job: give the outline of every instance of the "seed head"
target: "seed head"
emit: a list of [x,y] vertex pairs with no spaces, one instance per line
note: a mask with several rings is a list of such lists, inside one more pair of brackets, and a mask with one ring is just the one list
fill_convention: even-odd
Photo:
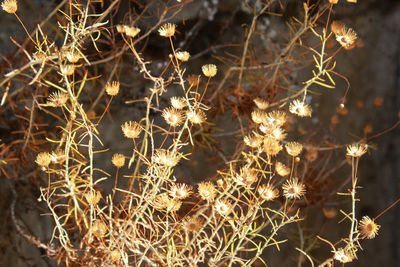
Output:
[[333,33],[334,33],[339,44],[347,50],[354,48],[356,39],[357,39],[357,35],[355,31],[351,28],[347,28],[344,24],[338,21],[333,21],[331,25],[331,29]]
[[153,160],[154,162],[167,167],[172,167],[176,166],[179,162],[180,159],[178,154],[162,149],[161,149],[157,151],[153,158]]
[[250,186],[257,181],[257,171],[253,168],[242,168],[239,175],[236,175],[235,180],[239,185]]
[[207,201],[213,200],[216,196],[217,191],[213,183],[209,182],[202,182],[198,184],[198,192],[200,196],[203,200],[209,200]]
[[270,137],[265,137],[263,141],[264,141],[264,149],[265,153],[269,155],[270,156],[274,156],[278,154],[282,149],[282,147],[279,142],[279,141]]
[[171,97],[170,100],[172,107],[173,107],[180,110],[181,109],[185,108],[187,106],[187,102],[186,104],[185,98],[181,97]]
[[105,89],[107,94],[111,96],[114,96],[118,94],[120,87],[120,83],[117,81],[113,81],[112,83],[108,82]]
[[256,110],[252,112],[251,115],[253,122],[257,124],[260,124],[266,121],[267,115],[264,111]]
[[70,63],[74,63],[78,62],[81,57],[81,56],[78,52],[71,50],[67,52],[66,53],[65,55],[67,59]]
[[73,74],[75,69],[75,66],[71,64],[65,64],[67,65],[62,65],[60,68],[61,73],[64,75],[69,76]]
[[129,122],[125,122],[121,127],[125,137],[134,139],[137,138],[140,134],[142,130],[142,128],[139,123],[132,121],[127,121]]
[[257,107],[261,110],[266,110],[264,109],[268,108],[269,104],[269,102],[261,98],[258,97],[253,100]]
[[275,125],[276,127],[280,127],[284,125],[287,120],[287,113],[283,111],[277,110],[276,110],[269,112],[267,115],[267,121],[271,124]]
[[117,250],[114,250],[110,253],[110,257],[113,262],[119,262],[121,258],[121,252]]
[[187,117],[191,123],[196,124],[200,124],[206,121],[206,115],[204,111],[202,110],[193,111],[195,110],[191,111],[189,111],[186,113]]
[[49,95],[49,96],[47,99],[47,105],[55,107],[60,107],[65,105],[69,98],[68,94],[61,91],[56,91]]
[[124,25],[116,25],[117,32],[120,33],[124,33],[125,31]]
[[290,168],[287,167],[287,166],[280,162],[276,162],[275,166],[275,170],[279,175],[283,177],[288,175],[290,172]]
[[56,151],[52,151],[51,156],[52,161],[53,163],[57,163],[59,164],[63,163],[66,159],[64,151],[60,150],[62,149],[57,149]]
[[183,199],[187,198],[188,197],[192,194],[192,187],[187,185],[183,183],[175,183],[171,188],[169,192],[169,194],[172,198]]
[[176,27],[176,25],[171,23],[166,23],[168,24],[165,24],[158,29],[160,36],[166,37],[170,37],[174,36]]
[[176,52],[176,55],[177,59],[183,62],[189,61],[188,60],[190,56],[190,54],[186,51],[178,51],[180,52]]
[[113,165],[117,167],[118,168],[120,168],[124,166],[125,162],[125,156],[121,154],[117,153],[113,155],[112,160]]
[[294,157],[298,156],[301,152],[303,148],[303,145],[297,142],[290,142],[285,146],[288,153],[290,155]]
[[262,136],[256,133],[252,134],[254,135],[249,135],[244,137],[244,143],[250,147],[255,148],[256,148],[260,147],[263,141],[263,140]]
[[334,259],[342,263],[348,263],[353,261],[354,257],[351,252],[342,248],[337,249],[339,250],[334,251]]
[[169,198],[167,193],[163,193],[156,196],[151,203],[154,208],[158,210],[162,210],[166,208],[168,205],[169,200],[170,202],[170,198]]
[[170,107],[163,110],[162,115],[166,122],[173,127],[176,127],[182,124],[184,117],[184,115],[182,111],[177,109],[173,107]]
[[42,167],[46,167],[51,163],[52,159],[51,154],[47,152],[40,152],[37,156],[36,158],[36,162],[38,165]]
[[91,230],[94,235],[98,237],[102,237],[106,234],[108,229],[106,224],[99,220],[98,220],[93,223]]
[[216,75],[217,71],[217,66],[213,64],[207,64],[202,66],[202,70],[203,74],[207,77],[212,77]]
[[381,226],[376,224],[374,221],[367,216],[364,216],[361,221],[360,221],[358,226],[359,230],[360,233],[363,238],[372,239],[377,235],[377,233]]
[[289,106],[289,111],[292,113],[297,115],[301,117],[311,117],[312,110],[310,106],[299,100],[294,100]]
[[272,185],[267,184],[269,185],[262,185],[258,188],[258,192],[261,198],[267,201],[271,201],[278,197],[279,196],[279,192],[277,188],[276,190]]
[[18,9],[17,2],[16,0],[4,0],[2,4],[1,5],[2,9],[6,12],[11,14],[16,13],[17,9]]
[[203,225],[203,221],[201,218],[192,216],[186,219],[185,220],[183,224],[183,229],[188,232],[197,232],[201,229]]
[[366,144],[353,144],[348,146],[347,147],[347,155],[353,157],[360,157],[366,153],[367,151],[368,145]]
[[288,180],[284,183],[282,187],[284,196],[289,199],[293,199],[300,198],[306,193],[305,186],[305,185],[298,181],[298,178],[293,178],[289,180]]
[[[132,38],[136,36],[141,30],[139,28],[131,26],[124,25],[123,27],[123,31],[128,37],[132,37]],[[118,27],[117,30],[118,32]]]
[[229,215],[231,213],[232,209],[232,207],[229,201],[223,200],[217,200],[214,207],[215,207],[215,209],[220,215],[225,216]]
[[101,193],[98,191],[92,190],[88,192],[85,195],[85,197],[87,201],[90,205],[95,205],[100,201],[101,197]]
[[286,138],[287,134],[286,135],[285,130],[279,127],[277,127],[271,124],[267,123],[268,124],[261,124],[259,128],[260,130],[261,131],[267,136],[277,140],[280,141]]

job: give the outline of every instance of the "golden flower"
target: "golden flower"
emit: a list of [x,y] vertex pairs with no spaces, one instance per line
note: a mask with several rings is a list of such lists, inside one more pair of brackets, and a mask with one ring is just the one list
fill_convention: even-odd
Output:
[[258,188],[258,192],[260,196],[263,200],[270,201],[271,201],[278,197],[279,196],[279,192],[277,188],[276,190],[272,185],[267,184],[269,185],[262,185]]
[[270,137],[265,137],[263,141],[264,141],[264,149],[265,153],[269,155],[270,156],[274,156],[278,154],[282,149],[282,147],[279,142],[279,141]]
[[305,185],[298,181],[298,178],[293,178],[289,180],[288,180],[284,183],[282,187],[284,196],[289,199],[294,198],[292,199],[300,198],[306,193],[305,186]]
[[212,77],[216,75],[217,71],[217,66],[213,64],[207,64],[202,66],[202,70],[203,74],[207,77]]
[[199,124],[203,123],[206,119],[206,115],[204,111],[202,110],[199,110],[195,111],[189,111],[186,113],[187,117],[191,123],[195,124]]
[[263,141],[263,140],[262,136],[256,133],[252,134],[254,135],[249,135],[244,137],[244,143],[250,147],[255,148],[256,148],[260,147]]
[[65,105],[69,98],[68,94],[64,92],[60,91],[55,92],[51,93],[47,99],[47,104],[50,106],[56,107],[60,107]]
[[356,39],[357,39],[357,35],[355,31],[354,30],[350,28],[346,28],[346,26],[340,22],[338,21],[333,21],[331,25],[331,29],[333,33],[334,33],[339,44],[347,50],[354,48]]
[[257,124],[260,124],[266,121],[267,116],[265,112],[264,111],[256,110],[252,112],[251,115],[253,122]]
[[184,230],[190,232],[197,232],[201,229],[203,225],[203,221],[202,219],[198,217],[193,216],[188,218],[187,218],[184,220],[183,227]]
[[117,250],[113,250],[110,254],[110,257],[113,262],[118,262],[121,258],[121,252]]
[[35,161],[38,165],[42,167],[46,167],[51,163],[52,159],[51,154],[47,152],[40,152],[37,156]]
[[108,95],[113,96],[117,95],[119,91],[120,87],[120,83],[117,81],[113,81],[112,83],[108,82],[106,85],[105,89]]
[[2,4],[1,5],[2,9],[6,12],[11,14],[16,13],[17,9],[18,9],[17,2],[16,0],[4,0]]
[[125,162],[125,156],[121,154],[117,153],[113,155],[112,160],[113,165],[117,167],[118,168],[120,168],[124,166]]
[[73,74],[75,69],[75,66],[71,64],[65,64],[67,65],[62,65],[60,68],[61,73],[64,75],[69,76]]
[[78,62],[81,57],[81,56],[78,52],[71,50],[69,51],[67,51],[65,55],[67,59],[70,63],[74,63]]
[[98,237],[102,237],[106,234],[108,229],[106,224],[99,220],[96,220],[92,225],[92,226],[91,230],[94,235]]
[[183,183],[176,183],[175,185],[174,183],[169,191],[169,195],[173,198],[182,199],[184,199],[188,197],[192,194],[192,187],[187,185]]
[[172,167],[176,166],[179,162],[180,159],[178,154],[162,149],[158,150],[157,151],[153,158],[154,162],[167,167]]
[[90,205],[95,205],[100,201],[101,197],[101,193],[99,191],[91,190],[89,192],[85,193],[85,197],[87,201]]
[[290,142],[285,145],[287,146],[285,146],[288,153],[290,155],[294,157],[298,156],[301,152],[303,148],[303,145],[297,142]]
[[[132,37],[132,38],[136,36],[141,30],[139,28],[131,26],[124,25],[123,28],[124,30],[123,31],[128,37]],[[117,30],[118,32],[118,27]]]
[[269,102],[261,98],[258,97],[253,100],[257,107],[261,110],[266,110],[264,109],[268,108],[269,104]]
[[162,116],[168,124],[174,127],[181,125],[183,122],[184,117],[182,111],[177,109],[173,107],[169,107],[169,108],[164,109],[162,113]]
[[185,102],[185,98],[181,97],[171,97],[170,100],[172,107],[176,108],[177,109],[182,109],[186,107],[187,105],[186,100]]
[[246,168],[241,168],[240,173],[239,175],[236,175],[235,180],[239,185],[249,186],[256,182],[257,180],[257,172],[254,168],[250,168],[244,167]]
[[275,167],[276,174],[277,173],[281,176],[287,176],[290,172],[290,168],[285,165],[284,164],[280,162],[276,162]]
[[374,221],[367,216],[364,216],[359,223],[358,227],[360,233],[363,238],[372,239],[377,235],[377,233],[381,226],[376,224]]
[[294,100],[289,106],[289,111],[292,113],[297,115],[301,117],[311,117],[312,110],[310,106],[299,100]]
[[347,147],[347,155],[353,157],[360,157],[366,153],[367,151],[368,145],[366,144],[353,144],[348,146]]
[[230,212],[231,214],[232,208],[232,207],[229,201],[223,200],[217,200],[215,204],[215,209],[220,215],[225,216],[229,215]]
[[203,200],[213,200],[216,196],[217,191],[213,183],[209,182],[202,182],[198,184],[198,192],[200,196]]
[[125,137],[135,139],[133,138],[137,138],[140,134],[142,130],[142,128],[139,123],[132,121],[127,121],[129,122],[125,122],[121,127]]
[[278,110],[274,110],[274,111],[269,112],[266,117],[268,122],[276,126],[276,127],[280,127],[285,124],[285,123],[287,120],[287,113],[283,111]]
[[189,61],[188,60],[190,56],[190,54],[186,51],[179,51],[175,53],[177,54],[176,55],[177,59],[183,62]]
[[166,23],[168,24],[165,24],[158,29],[160,36],[167,37],[172,37],[175,33],[176,25],[171,23]]

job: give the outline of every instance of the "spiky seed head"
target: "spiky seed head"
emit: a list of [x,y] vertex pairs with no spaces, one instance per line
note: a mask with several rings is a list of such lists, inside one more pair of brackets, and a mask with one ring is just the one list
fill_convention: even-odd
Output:
[[110,253],[110,257],[113,262],[119,262],[121,258],[121,252],[117,250],[114,250]]
[[244,143],[250,147],[252,148],[256,148],[260,147],[263,141],[263,140],[262,136],[256,133],[249,135],[244,137]]
[[287,119],[287,113],[283,111],[279,110],[275,110],[270,112],[269,112],[266,117],[268,122],[276,126],[276,127],[280,127],[284,125],[286,123]]
[[258,97],[253,100],[253,101],[260,110],[264,110],[268,108],[269,104],[269,102],[261,98]]
[[191,57],[190,56],[189,52],[185,51],[180,51],[176,52],[176,55],[177,59],[183,62],[189,61],[187,60]]
[[345,249],[341,248],[337,249],[339,250],[332,251],[334,252],[334,259],[342,263],[348,263],[353,261],[354,257],[352,254],[352,253]]
[[214,207],[217,212],[218,213],[223,216],[226,216],[230,214],[232,210],[232,206],[230,202],[222,199],[223,200],[217,200]]
[[302,101],[298,100],[294,100],[294,101],[290,103],[289,107],[289,111],[292,113],[297,115],[301,117],[311,117],[312,110],[310,106],[306,104]]
[[359,143],[358,144],[354,144],[347,146],[347,155],[353,157],[360,157],[366,153],[368,148],[368,146],[367,144]]
[[4,0],[2,4],[1,5],[2,9],[6,12],[11,14],[16,13],[16,12],[18,8],[17,1],[15,0]]
[[217,73],[217,66],[213,64],[207,64],[202,66],[202,70],[203,74],[207,77],[214,77]]
[[381,226],[375,223],[374,220],[370,219],[368,216],[364,216],[359,223],[358,227],[359,229],[360,234],[363,238],[372,239],[376,237],[377,233]]
[[128,37],[132,37],[132,38],[139,34],[140,31],[142,31],[138,28],[137,27],[124,25],[123,28],[124,30],[123,31]]
[[90,205],[95,205],[100,201],[101,197],[101,193],[99,191],[91,190],[85,194],[85,197],[87,201]]
[[92,226],[91,230],[94,235],[98,237],[102,237],[106,235],[108,229],[106,224],[103,222],[99,220],[96,220],[92,225]]
[[60,91],[56,91],[56,92],[51,93],[47,99],[47,105],[54,107],[60,107],[65,105],[69,98],[68,94],[64,92]]
[[73,74],[75,69],[75,66],[72,64],[65,64],[67,65],[62,65],[60,68],[61,73],[64,75],[69,76]]
[[263,123],[263,121],[264,123],[267,117],[266,113],[264,111],[256,110],[251,113],[251,117],[254,123],[259,124]]
[[126,122],[121,126],[123,133],[125,137],[134,139],[138,137],[140,134],[142,130],[142,128],[139,123],[133,121],[130,121]]
[[162,149],[158,150],[157,150],[156,154],[153,157],[153,161],[158,164],[168,167],[172,167],[176,166],[179,162],[180,158],[178,154]]
[[306,191],[305,189],[305,185],[299,181],[298,182],[298,178],[293,178],[289,180],[288,180],[284,183],[282,187],[284,196],[289,199],[295,199],[300,198],[305,195]]
[[118,94],[120,87],[120,83],[117,81],[113,81],[110,83],[109,81],[106,85],[105,89],[107,94],[111,96],[114,96]]
[[284,164],[280,162],[276,162],[275,166],[275,170],[279,175],[283,177],[288,175],[290,172],[290,168],[285,165]]
[[282,146],[280,145],[279,141],[270,137],[265,137],[263,141],[264,143],[264,152],[270,156],[275,156],[282,150]]
[[186,115],[190,122],[194,124],[201,124],[206,121],[206,115],[204,111],[202,110],[196,110],[198,111],[192,110],[187,112]]
[[351,28],[347,28],[344,24],[338,21],[333,21],[331,25],[331,30],[335,35],[337,40],[341,46],[347,50],[354,48],[356,40],[357,40],[357,36],[356,32],[352,29]]
[[167,201],[167,206],[166,208],[168,212],[175,212],[179,210],[182,204],[182,202],[180,200],[176,199],[169,199],[168,203]]
[[290,142],[285,145],[285,149],[286,148],[288,154],[294,157],[298,156],[301,152],[303,148],[303,145],[297,142]]
[[173,198],[182,199],[184,199],[188,197],[192,194],[192,187],[187,185],[188,184],[180,183],[175,183],[177,184],[173,184],[169,191],[169,195]]
[[185,98],[181,97],[174,97],[176,96],[172,97],[171,96],[170,100],[172,107],[173,107],[180,110],[186,107],[187,105],[186,100],[185,102]]
[[160,36],[166,37],[170,37],[174,36],[176,28],[176,25],[172,23],[166,23],[158,29]]
[[169,107],[169,108],[164,109],[162,113],[162,116],[169,125],[173,127],[176,127],[182,124],[184,119],[184,113],[180,110],[177,109],[173,107]]
[[74,63],[78,62],[81,57],[81,55],[77,52],[73,50],[69,50],[71,51],[67,51],[65,55],[67,59],[70,63]]
[[198,184],[198,192],[201,198],[208,201],[213,200],[216,196],[217,191],[213,183],[209,182],[202,182]]
[[260,196],[263,200],[270,201],[271,201],[278,197],[279,195],[279,190],[274,188],[273,186],[268,184],[269,185],[262,185],[258,188],[258,192]]
[[117,153],[113,155],[112,160],[113,165],[117,167],[118,168],[120,168],[124,166],[125,162],[125,156],[121,154]]
[[42,167],[46,167],[51,163],[52,159],[51,154],[47,152],[40,152],[37,156],[35,161],[38,165]]
[[203,225],[203,221],[201,218],[193,216],[190,217],[184,220],[183,227],[184,230],[188,232],[197,232],[201,229]]
[[257,181],[257,171],[253,168],[243,167],[245,168],[241,168],[240,173],[234,177],[235,181],[240,185],[246,186],[250,186]]

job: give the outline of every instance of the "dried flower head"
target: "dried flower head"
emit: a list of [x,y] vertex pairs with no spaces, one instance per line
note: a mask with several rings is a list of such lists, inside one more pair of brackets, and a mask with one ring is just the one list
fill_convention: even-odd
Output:
[[347,155],[353,157],[360,157],[366,153],[367,151],[368,146],[367,144],[357,143],[359,144],[354,144],[347,146]]
[[180,200],[176,199],[169,199],[169,201],[167,203],[167,208],[166,206],[167,212],[175,212],[179,210],[182,204],[182,202]]
[[257,107],[258,108],[261,110],[266,110],[264,109],[268,108],[269,104],[269,102],[261,98],[258,97],[253,100]]
[[252,112],[251,115],[253,122],[257,124],[260,124],[266,121],[267,115],[264,111],[256,110]]
[[51,163],[52,159],[51,154],[47,152],[40,152],[37,156],[36,158],[36,162],[38,165],[42,167],[46,167]]
[[335,35],[337,40],[341,46],[347,50],[354,48],[356,39],[357,39],[357,35],[355,31],[351,28],[347,28],[344,24],[338,21],[333,21],[331,25],[331,29],[332,31]]
[[305,185],[298,181],[298,178],[293,178],[289,180],[288,180],[284,183],[282,187],[283,191],[283,194],[286,198],[291,199],[301,198],[306,192],[305,187]]
[[111,96],[114,96],[118,94],[120,87],[120,83],[118,81],[114,81],[110,83],[110,82],[107,83],[105,89],[107,94]]
[[89,192],[85,193],[85,197],[87,201],[90,205],[95,205],[100,201],[101,197],[101,193],[99,191],[91,190]]
[[68,50],[70,51],[67,51],[65,55],[67,59],[70,63],[74,63],[78,62],[81,57],[81,55],[77,52],[73,50]]
[[289,104],[289,111],[292,113],[297,115],[301,117],[311,117],[312,110],[310,106],[299,100],[295,100]]
[[2,9],[6,12],[11,14],[16,13],[17,9],[18,9],[17,2],[16,0],[4,0],[2,4],[1,5]]
[[204,111],[202,110],[198,110],[196,111],[192,110],[187,112],[186,115],[190,122],[194,124],[200,124],[206,121],[206,115]]
[[203,221],[202,219],[198,217],[192,216],[193,217],[186,218],[184,221],[183,225],[183,229],[188,232],[197,232],[201,229],[203,225]]
[[278,197],[279,196],[279,192],[277,188],[276,190],[272,185],[267,184],[269,185],[262,185],[258,188],[258,192],[260,196],[263,200],[270,201],[271,201]]
[[259,128],[261,132],[262,132],[267,136],[277,140],[280,141],[286,138],[287,134],[286,135],[285,130],[279,127],[277,127],[268,123],[269,124],[261,124]]
[[287,119],[287,113],[283,111],[279,110],[275,110],[270,112],[267,114],[267,121],[271,124],[275,125],[276,127],[280,127],[284,125],[286,123]]
[[163,149],[159,149],[153,157],[153,161],[161,165],[168,167],[172,167],[176,166],[179,162],[180,158],[178,154],[171,151],[168,151]]
[[207,77],[212,77],[216,75],[217,71],[217,66],[213,64],[207,64],[202,66],[202,70],[203,74]]
[[334,251],[334,259],[342,263],[347,263],[352,262],[354,258],[353,253],[345,249],[341,248],[337,249],[339,250]]
[[52,151],[51,156],[53,164],[54,163],[60,164],[64,162],[66,159],[65,152],[63,150],[59,149],[55,150],[57,151]]
[[255,148],[256,148],[260,147],[263,141],[263,140],[262,136],[256,133],[252,134],[254,135],[249,135],[244,137],[244,143],[250,147]]
[[47,99],[47,105],[55,107],[60,107],[65,105],[69,98],[68,94],[64,92],[60,91],[56,91],[56,92],[51,93]]
[[213,200],[216,196],[217,191],[213,183],[209,182],[202,182],[198,184],[198,192],[200,196],[203,200]]
[[125,156],[121,154],[117,153],[113,155],[112,160],[113,165],[117,167],[118,168],[120,168],[124,166],[125,162]]
[[294,157],[298,156],[301,152],[303,148],[303,145],[297,142],[288,142],[285,147],[287,151],[288,154]]
[[176,53],[176,58],[181,61],[184,62],[189,61],[187,60],[191,57],[190,56],[189,52],[185,51],[179,51],[177,52]]
[[176,25],[172,23],[169,23],[165,24],[158,29],[160,36],[167,37],[171,37],[175,34],[176,26]]
[[218,213],[223,216],[226,216],[230,214],[232,210],[232,206],[229,201],[225,200],[217,200],[214,207],[217,212]]
[[182,124],[184,119],[184,113],[180,110],[177,109],[173,107],[169,107],[169,108],[164,109],[162,113],[162,116],[169,125],[173,127],[176,127]]
[[279,142],[279,141],[270,137],[265,137],[263,141],[264,141],[264,152],[270,156],[274,156],[278,154],[282,149],[282,147]]
[[182,199],[184,199],[188,197],[192,194],[192,187],[187,185],[183,183],[175,183],[177,184],[173,184],[169,191],[169,195],[173,198]]
[[71,64],[65,64],[67,65],[62,65],[60,68],[61,73],[64,75],[69,76],[73,74],[75,69],[75,66]]
[[110,254],[110,257],[113,262],[119,262],[122,256],[121,257],[121,252],[117,250],[113,250]]
[[285,165],[284,164],[280,162],[276,162],[275,167],[276,174],[277,173],[281,176],[287,176],[290,172],[290,168]]
[[117,25],[116,24],[116,28],[118,33],[124,33],[125,32],[125,28],[124,25],[119,25],[121,24]]
[[241,168],[240,173],[237,175],[236,175],[234,179],[236,183],[240,184],[238,185],[250,186],[257,181],[257,172],[254,168],[250,168],[244,167],[246,168]]
[[156,209],[158,210],[162,210],[166,208],[168,205],[169,200],[170,202],[170,198],[169,198],[167,193],[163,193],[158,195],[151,201],[152,206]]
[[129,122],[125,122],[121,127],[125,137],[135,139],[133,138],[137,138],[140,134],[142,130],[142,128],[139,123],[132,121],[127,121]]
[[106,224],[103,222],[99,220],[96,220],[92,225],[91,230],[94,235],[98,237],[102,237],[106,234],[108,229]]
[[358,226],[361,237],[369,239],[374,239],[377,234],[377,233],[381,226],[375,223],[374,220],[370,219],[368,216],[364,216],[359,223],[359,225]]
[[136,36],[141,30],[139,28],[132,26],[124,25],[123,27],[123,31],[128,37],[132,37],[132,38]]
[[185,98],[181,97],[171,97],[170,100],[172,107],[176,108],[177,109],[182,109],[186,107],[187,105],[186,100],[185,102]]

